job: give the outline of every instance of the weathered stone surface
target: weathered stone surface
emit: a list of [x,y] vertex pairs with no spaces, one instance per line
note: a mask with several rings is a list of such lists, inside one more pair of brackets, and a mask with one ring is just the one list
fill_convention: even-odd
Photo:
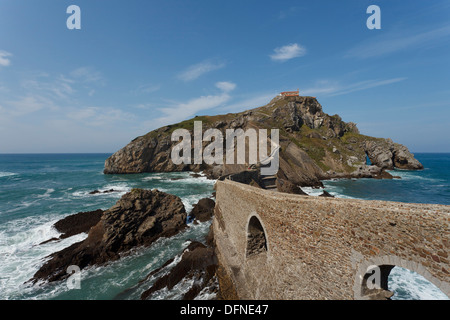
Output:
[[[271,192],[226,180],[216,182],[216,204],[213,222],[216,251],[219,260],[220,280],[233,295],[243,299],[279,299],[283,300],[298,299],[386,299],[390,297],[387,284],[389,273],[393,266],[403,267],[418,273],[434,284],[446,295],[450,296],[449,264],[450,222],[450,206],[430,204],[420,204],[335,198],[307,197],[277,192]],[[373,266],[379,266],[381,291],[365,290],[363,280]],[[252,232],[251,228],[253,219],[258,219],[264,232],[267,250],[257,251],[252,255],[247,255],[248,250],[260,246],[262,235]],[[249,233],[257,236],[248,237]]]
[[104,212],[99,222],[91,228],[86,239],[51,255],[49,260],[37,271],[32,280],[34,281],[41,280],[55,281],[67,277],[66,268],[71,265],[77,265],[81,269],[91,265],[99,265],[109,261],[119,259],[121,253],[125,253],[131,249],[140,246],[148,245],[160,237],[170,237],[186,227],[186,214],[184,206],[180,198],[157,190],[150,190],[134,189],[126,194],[112,207]]
[[368,156],[372,164],[384,169],[394,169],[394,168],[415,170],[419,169],[423,169],[423,165],[413,157],[415,156],[409,152],[408,148],[402,145],[395,143],[390,139],[379,139],[375,141],[364,141],[364,149]]

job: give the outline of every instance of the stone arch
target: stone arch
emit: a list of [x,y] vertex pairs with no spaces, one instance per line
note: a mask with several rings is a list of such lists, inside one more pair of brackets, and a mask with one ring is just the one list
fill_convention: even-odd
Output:
[[416,262],[405,260],[392,254],[391,256],[386,256],[374,258],[359,264],[359,267],[356,275],[353,289],[354,293],[354,298],[358,300],[380,300],[389,299],[393,294],[393,292],[389,291],[388,282],[388,278],[391,271],[394,267],[401,267],[417,273],[433,284],[447,296],[450,297],[450,283],[442,281],[433,276],[424,266]]
[[246,231],[247,233],[246,242],[247,240],[246,247],[246,258],[268,251],[268,247],[267,234],[263,225],[260,218],[256,214],[252,214],[249,218]]

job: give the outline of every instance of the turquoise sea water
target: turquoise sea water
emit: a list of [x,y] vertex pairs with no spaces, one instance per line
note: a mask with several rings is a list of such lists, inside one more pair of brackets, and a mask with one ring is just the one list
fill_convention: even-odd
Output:
[[[60,235],[51,227],[55,222],[68,215],[83,211],[109,208],[124,194],[132,188],[155,188],[181,197],[188,213],[199,199],[212,196],[214,181],[203,178],[192,178],[188,172],[123,175],[106,175],[102,173],[105,160],[110,154],[58,154],[24,155],[0,155],[0,299],[139,299],[140,294],[151,285],[154,278],[150,278],[144,285],[138,285],[139,281],[170,258],[178,256],[191,240],[202,240],[209,228],[209,223],[192,224],[183,232],[172,238],[159,240],[150,247],[139,249],[116,262],[100,267],[94,267],[82,271],[81,290],[70,290],[65,282],[32,286],[26,283],[44,262],[47,256],[85,238],[85,233],[61,241],[38,245],[44,241]],[[325,181],[325,189],[337,197],[344,197],[412,202],[450,204],[450,154],[415,154],[425,167],[423,171],[396,171],[392,174],[402,176],[401,180],[374,180],[370,179]],[[396,292],[395,299],[441,299],[446,298],[440,291],[417,275],[400,268],[394,268],[391,274],[389,285]],[[154,299],[179,299],[190,283],[183,283],[169,291],[160,290]],[[112,189],[118,192],[90,195],[89,192],[96,190],[104,191]],[[322,190],[306,189],[312,195],[319,194]]]
[[400,176],[401,179],[388,180],[358,179],[327,181],[325,182],[326,190],[332,194],[344,197],[372,200],[381,200],[405,202],[418,203],[430,203],[450,205],[450,153],[420,153],[415,155],[418,160],[424,165],[424,169],[419,171],[395,170],[389,172],[394,176]]
[[[151,279],[144,286],[136,287],[137,283],[146,277],[150,272],[181,252],[193,240],[202,240],[209,229],[209,223],[192,224],[184,231],[172,238],[159,240],[149,248],[137,250],[132,254],[106,266],[82,270],[81,290],[69,290],[66,282],[39,286],[32,286],[24,283],[30,279],[43,263],[47,256],[85,238],[85,234],[79,235],[57,242],[40,245],[38,244],[60,234],[51,227],[55,222],[68,215],[83,211],[109,208],[124,194],[134,188],[158,189],[181,197],[188,213],[201,198],[212,196],[214,181],[203,178],[192,178],[188,172],[181,173],[118,175],[104,175],[102,171],[107,154],[45,154],[41,155],[0,155],[0,299],[139,299],[141,292],[150,287]],[[181,297],[184,288],[176,288],[170,292],[160,292],[156,298],[165,299],[176,299]],[[112,189],[118,192],[90,195],[89,192],[96,190],[104,191]]]

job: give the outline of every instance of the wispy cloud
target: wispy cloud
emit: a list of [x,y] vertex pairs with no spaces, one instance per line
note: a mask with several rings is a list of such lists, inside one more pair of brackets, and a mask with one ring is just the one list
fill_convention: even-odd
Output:
[[95,83],[99,85],[103,85],[105,84],[105,80],[102,74],[98,71],[90,67],[80,67],[70,72],[70,78],[74,81],[91,84]]
[[225,67],[225,63],[221,62],[220,62],[203,61],[203,62],[193,65],[189,67],[184,71],[177,75],[178,79],[188,82],[196,79],[205,74]]
[[15,117],[19,117],[34,113],[40,110],[45,109],[52,110],[56,110],[57,108],[52,101],[45,97],[37,95],[28,95],[15,100],[6,101],[4,104],[6,106],[1,110],[4,117],[8,118]]
[[11,61],[10,60],[8,57],[11,57],[12,55],[11,53],[1,50],[0,51],[0,66],[1,66],[5,67],[10,65]]
[[236,87],[236,84],[231,82],[229,82],[223,81],[225,82],[220,82],[216,83],[216,87],[220,89],[225,92],[229,92],[233,91]]
[[450,25],[449,25],[431,30],[419,33],[407,34],[403,33],[390,33],[380,36],[377,38],[368,40],[352,48],[345,56],[349,58],[359,58],[363,59],[388,55],[400,51],[411,50],[415,48],[422,48],[429,47],[441,43],[445,40],[448,40],[450,36]]
[[140,85],[139,87],[132,91],[132,93],[137,94],[147,94],[155,92],[161,89],[161,85],[149,84],[143,84],[145,85]]
[[386,79],[382,80],[378,79],[366,80],[354,83],[347,84],[343,84],[338,82],[332,81],[320,81],[313,87],[300,90],[300,94],[305,95],[310,95],[315,96],[319,95],[326,96],[336,96],[343,95],[355,92],[392,84],[404,81],[408,78],[402,77],[397,78]]
[[278,19],[282,20],[290,17],[295,15],[299,13],[301,8],[297,6],[293,6],[282,10],[278,13]]
[[54,75],[50,75],[46,73],[38,73],[30,76],[22,81],[21,86],[29,93],[35,95],[37,94],[53,100],[73,100],[76,95],[85,94],[91,98],[95,93],[95,88],[104,86],[106,82],[101,73],[91,68],[83,67],[74,70],[66,74]]
[[274,49],[274,54],[270,55],[270,58],[275,61],[278,61],[283,62],[297,57],[304,56],[306,53],[306,49],[298,44],[296,43],[292,43],[294,44],[291,44],[280,47]]
[[130,121],[136,120],[135,116],[132,114],[116,108],[104,107],[87,107],[85,108],[78,108],[71,111],[67,114],[67,118],[73,120],[84,123],[84,124],[97,127],[100,126],[109,126],[113,125],[117,122]]
[[156,125],[165,125],[178,122],[186,119],[197,114],[198,112],[215,108],[223,105],[231,99],[230,92],[234,90],[236,86],[234,83],[228,82],[218,82],[215,86],[221,90],[220,94],[204,96],[192,99],[187,102],[182,103],[178,103],[168,107],[158,109],[165,115],[155,120],[157,121]]
[[44,95],[52,99],[66,99],[70,96],[76,93],[76,91],[73,86],[73,82],[61,76],[55,78],[51,78],[47,76],[44,78],[37,78],[25,80],[22,83],[22,87],[28,91]]
[[[89,110],[80,105],[79,99],[83,92],[87,97],[91,97],[95,92],[94,87],[102,84],[104,80],[100,73],[90,68],[79,68],[65,75],[52,75],[43,72],[33,73],[21,81],[21,91],[2,103],[1,116],[12,121],[32,114],[38,116],[52,116],[74,120],[81,120],[83,115],[87,115]],[[118,113],[111,109],[107,109],[97,115],[92,117],[98,124],[102,117],[113,120]],[[124,114],[119,114],[120,117],[126,118]],[[90,109],[91,112],[99,109]]]

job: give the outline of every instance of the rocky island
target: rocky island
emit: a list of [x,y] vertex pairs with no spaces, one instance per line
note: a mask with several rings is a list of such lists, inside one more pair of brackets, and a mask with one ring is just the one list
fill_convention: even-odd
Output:
[[[389,139],[372,137],[361,134],[355,123],[343,121],[339,115],[330,116],[324,112],[316,97],[296,96],[277,96],[264,106],[238,113],[212,116],[198,116],[192,119],[157,129],[135,139],[123,148],[115,153],[105,161],[104,174],[120,174],[150,172],[202,171],[213,179],[247,170],[249,166],[236,164],[232,165],[185,164],[175,165],[171,160],[171,149],[175,143],[171,139],[171,134],[178,128],[188,129],[192,134],[195,121],[202,121],[203,129],[216,128],[225,133],[225,129],[268,129],[275,128],[279,129],[279,171],[270,182],[270,186],[276,186],[280,191],[290,189],[294,186],[321,186],[321,180],[337,178],[393,178],[386,170],[397,169],[423,169],[422,165],[406,147]],[[255,181],[255,185],[265,188],[267,184]],[[366,161],[370,158],[370,164]]]

